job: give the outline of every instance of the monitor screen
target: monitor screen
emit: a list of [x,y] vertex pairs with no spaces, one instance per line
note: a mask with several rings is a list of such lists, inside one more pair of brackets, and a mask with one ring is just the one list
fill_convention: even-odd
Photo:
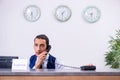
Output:
[[18,59],[18,57],[16,56],[0,56],[0,69],[11,69],[12,65],[12,59]]

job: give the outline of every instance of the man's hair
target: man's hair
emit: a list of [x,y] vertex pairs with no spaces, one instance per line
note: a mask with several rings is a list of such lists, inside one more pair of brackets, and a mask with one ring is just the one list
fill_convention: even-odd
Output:
[[41,35],[37,35],[34,39],[35,42],[35,39],[44,39],[46,41],[47,47],[49,45],[49,41],[48,37],[44,34],[39,34]]
[[49,42],[49,41],[48,37],[44,34],[39,34],[41,35],[37,35],[34,39],[35,42],[35,39],[42,39],[46,40],[46,44],[48,48]]

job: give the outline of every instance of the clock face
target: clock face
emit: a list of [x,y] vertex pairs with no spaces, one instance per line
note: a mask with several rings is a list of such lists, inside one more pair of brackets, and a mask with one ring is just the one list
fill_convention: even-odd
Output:
[[37,21],[40,17],[41,13],[39,7],[38,7],[34,5],[31,5],[27,7],[24,11],[24,18],[29,21],[32,22],[33,22]]
[[96,22],[100,19],[101,13],[100,11],[97,7],[91,6],[86,8],[85,9],[83,13],[83,18],[88,22],[92,23]]
[[55,18],[59,21],[64,22],[70,19],[72,13],[71,12],[70,8],[66,7],[68,6],[60,5],[62,6],[58,6],[55,11]]

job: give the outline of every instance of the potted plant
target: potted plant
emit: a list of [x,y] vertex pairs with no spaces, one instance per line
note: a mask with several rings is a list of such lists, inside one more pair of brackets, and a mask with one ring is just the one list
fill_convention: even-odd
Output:
[[116,32],[115,37],[109,37],[112,39],[109,41],[110,47],[109,45],[110,50],[105,54],[105,59],[106,65],[110,65],[111,68],[120,68],[120,30],[116,30]]

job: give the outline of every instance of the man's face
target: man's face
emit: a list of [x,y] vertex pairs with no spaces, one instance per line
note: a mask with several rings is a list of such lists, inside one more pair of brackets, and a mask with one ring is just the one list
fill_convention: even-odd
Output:
[[36,54],[37,55],[41,54],[41,52],[45,51],[47,46],[46,44],[46,40],[42,39],[40,39],[36,38],[34,41],[34,50]]

